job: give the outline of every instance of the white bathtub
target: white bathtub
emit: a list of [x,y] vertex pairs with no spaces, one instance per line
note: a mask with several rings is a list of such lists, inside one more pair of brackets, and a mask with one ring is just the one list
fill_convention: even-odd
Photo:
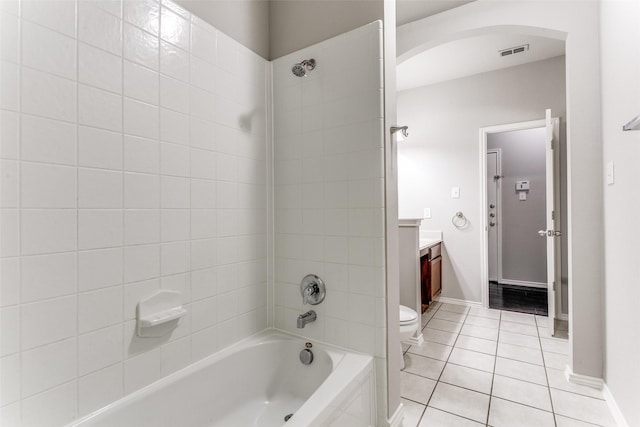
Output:
[[[148,386],[70,424],[70,426],[147,427],[259,427],[345,426],[353,427],[375,425],[375,389],[372,357],[353,353],[325,345],[313,343],[314,361],[309,365],[303,365],[299,359],[299,352],[305,348],[305,341],[274,330],[267,330],[234,345]],[[284,417],[291,413],[295,414],[285,424]]]

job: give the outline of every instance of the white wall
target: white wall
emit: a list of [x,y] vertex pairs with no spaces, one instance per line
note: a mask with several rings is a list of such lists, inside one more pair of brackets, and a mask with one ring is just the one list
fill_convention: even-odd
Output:
[[569,311],[571,318],[569,335],[571,348],[570,365],[575,373],[597,377],[602,377],[603,357],[603,303],[604,264],[601,260],[604,256],[602,193],[602,156],[600,95],[599,18],[599,3],[590,1],[565,2],[549,1],[526,1],[508,2],[476,1],[433,17],[411,23],[398,28],[398,54],[401,61],[414,53],[453,39],[496,31],[525,33],[566,40],[567,76],[567,132],[568,222],[566,230],[568,241]]
[[605,300],[606,315],[605,320],[605,380],[626,420],[628,426],[640,425],[640,408],[637,403],[640,392],[640,368],[637,363],[640,352],[640,332],[638,328],[637,303],[640,299],[638,255],[640,251],[640,228],[633,214],[640,209],[637,187],[640,177],[638,162],[640,158],[640,131],[621,132],[621,126],[640,113],[640,87],[638,83],[640,72],[640,58],[637,53],[637,47],[640,42],[640,4],[636,1],[602,2],[600,12],[602,61],[602,77],[603,163],[615,162],[615,185],[604,185],[605,245],[605,261],[606,277]]
[[[172,3],[149,0],[124,3],[124,22],[120,2],[66,2],[0,2],[2,39],[1,156],[1,348],[2,387],[0,424],[8,426],[62,425],[266,327],[266,165],[265,94],[266,62],[235,41]],[[189,314],[172,334],[161,339],[140,339],[134,335],[136,302],[160,288],[181,290]]]
[[[385,262],[383,114],[382,97],[382,27],[379,21],[281,58],[273,62],[274,99],[275,247],[275,326],[291,333],[345,347],[375,356],[377,377],[386,378]],[[318,274],[326,284],[326,300],[317,306],[302,305],[299,282],[308,273]],[[306,58],[315,58],[317,66],[306,78],[295,77],[291,71],[292,65]],[[386,389],[382,381],[378,386],[378,405],[379,423],[386,418]],[[297,316],[311,309],[317,312],[319,318],[302,329],[296,329]],[[359,73],[351,72],[353,63],[359,64]]]
[[[483,127],[541,119],[546,108],[551,108],[559,117],[565,117],[564,57],[559,57],[543,61],[477,75],[398,93],[398,122],[409,127],[411,136],[398,145],[398,160],[400,217],[422,217],[423,207],[431,208],[432,219],[422,220],[421,230],[442,230],[444,243],[442,295],[446,297],[481,302],[480,250],[482,239],[482,206],[480,182],[480,145],[479,129]],[[455,229],[450,218],[458,211],[462,211],[469,220],[469,228],[462,230]],[[460,199],[452,199],[449,193],[454,186],[460,187]]]
[[[502,202],[498,220],[501,224],[502,260],[502,274],[500,279],[511,280],[546,285],[547,280],[546,257],[546,240],[538,235],[538,230],[546,229],[546,127],[516,131],[487,134],[487,149],[500,149],[501,171],[500,189]],[[514,185],[520,180],[529,180],[530,190],[526,192],[526,200],[520,200]]]

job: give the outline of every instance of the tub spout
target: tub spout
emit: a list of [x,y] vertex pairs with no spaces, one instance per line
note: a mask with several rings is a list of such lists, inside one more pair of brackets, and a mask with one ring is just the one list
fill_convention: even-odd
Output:
[[297,328],[304,328],[306,324],[315,321],[317,317],[316,312],[312,310],[298,316],[297,321]]

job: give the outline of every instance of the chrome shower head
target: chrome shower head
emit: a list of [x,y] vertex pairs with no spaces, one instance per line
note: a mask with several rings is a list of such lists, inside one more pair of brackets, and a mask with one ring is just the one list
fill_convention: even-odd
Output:
[[291,70],[294,75],[298,77],[307,77],[307,71],[311,71],[316,67],[316,62],[313,58],[308,60],[304,60],[299,63],[295,64],[294,65]]

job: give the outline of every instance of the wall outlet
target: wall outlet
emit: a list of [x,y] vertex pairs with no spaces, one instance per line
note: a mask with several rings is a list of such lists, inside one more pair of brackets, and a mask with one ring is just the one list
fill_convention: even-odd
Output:
[[426,219],[430,219],[431,217],[431,208],[424,208],[423,213],[423,218]]
[[451,198],[455,198],[456,199],[460,197],[460,188],[458,187],[452,187],[451,190]]

